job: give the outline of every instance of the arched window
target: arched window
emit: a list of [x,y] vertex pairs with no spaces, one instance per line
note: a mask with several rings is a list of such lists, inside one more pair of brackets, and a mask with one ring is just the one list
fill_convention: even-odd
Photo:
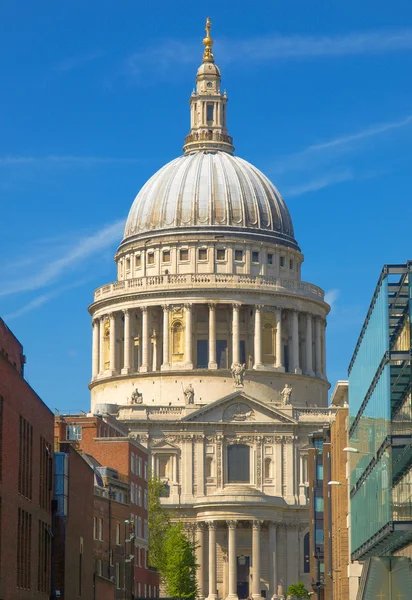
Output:
[[310,565],[309,546],[309,532],[305,534],[303,542],[304,562],[304,573],[309,573],[310,571]]
[[178,321],[173,324],[172,333],[172,350],[173,354],[183,354],[183,328],[181,322]]
[[209,478],[213,477],[214,476],[213,469],[213,458],[210,456],[209,455],[206,459],[206,477]]
[[266,323],[263,328],[262,343],[263,355],[270,357],[274,357],[274,326],[270,323]]
[[267,479],[271,479],[272,477],[272,462],[271,458],[265,458],[264,465],[264,478]]
[[250,483],[250,447],[243,444],[235,444],[229,446],[227,451],[228,467],[228,483]]

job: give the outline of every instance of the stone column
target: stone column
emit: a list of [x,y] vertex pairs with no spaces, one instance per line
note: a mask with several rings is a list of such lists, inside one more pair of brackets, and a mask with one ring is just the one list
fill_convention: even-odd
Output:
[[321,355],[322,351],[321,346],[321,319],[318,317],[316,317],[315,322],[315,367],[316,377],[322,377],[321,368]]
[[150,339],[152,346],[152,366],[151,370],[154,371],[158,370],[157,369],[157,335],[155,330],[153,330],[153,332],[151,336],[150,335]]
[[105,369],[104,352],[104,325],[105,317],[103,316],[99,318],[100,322],[99,335],[99,375],[103,375]]
[[216,304],[212,303],[209,303],[209,352],[208,369],[217,369],[216,354]]
[[322,348],[321,361],[321,373],[323,378],[326,379],[326,324],[327,326],[326,320],[322,320],[321,331]]
[[116,317],[115,313],[110,313],[109,317],[110,321],[110,339],[109,337],[110,345],[110,371],[112,375],[116,374]]
[[142,347],[142,356],[141,361],[140,372],[149,372],[149,341],[148,312],[148,308],[145,306],[141,307],[142,315],[142,337],[141,341]]
[[269,593],[268,595],[270,599],[277,594],[278,577],[277,568],[277,524],[274,522],[270,522],[269,527],[269,565],[268,563],[269,571]]
[[262,332],[261,311],[263,306],[259,305],[255,305],[255,310],[254,337],[254,363],[253,368],[258,369],[262,367]]
[[197,570],[197,574],[198,594],[197,596],[198,600],[204,600],[205,596],[204,589],[204,558],[205,534],[204,536],[205,524],[202,522],[198,522],[196,532],[196,542],[197,546],[196,551],[196,561],[198,566]]
[[237,521],[231,520],[227,521],[228,529],[228,565],[229,569],[228,578],[228,595],[226,600],[238,600],[237,591],[237,567],[236,544],[236,529]]
[[284,364],[283,350],[282,333],[282,310],[278,307],[275,312],[276,328],[276,361],[275,366],[278,371],[283,372],[285,371]]
[[192,304],[186,304],[185,307],[185,369],[193,369],[192,348]]
[[297,580],[298,582],[299,574],[300,555],[299,538],[299,526],[297,522],[287,524],[286,535],[287,540],[286,549],[287,581],[286,589]]
[[99,319],[93,319],[92,322],[92,379],[96,379],[99,371]]
[[306,315],[306,336],[305,343],[306,365],[306,375],[312,377],[314,376],[313,367],[313,357],[312,346],[313,342],[312,327],[312,316],[309,312]]
[[299,323],[298,319],[299,315],[298,311],[292,309],[292,316],[291,320],[292,328],[292,372],[297,374],[301,374],[302,372],[299,365]]
[[217,588],[216,581],[216,523],[212,521],[207,523],[209,528],[209,579],[208,600],[214,600],[217,598],[216,589]]
[[252,589],[252,597],[257,600],[261,598],[260,589],[260,532],[261,524],[259,520],[254,520],[252,524],[252,566],[253,570]]
[[233,312],[232,317],[232,365],[236,364],[240,364],[240,348],[239,325],[239,318],[240,304],[233,304],[232,307]]
[[130,310],[128,309],[123,310],[124,316],[124,361],[122,372],[124,374],[130,373],[131,369],[130,359],[131,349],[131,343],[130,320]]
[[169,348],[170,344],[169,337],[169,332],[170,328],[169,321],[169,305],[163,305],[163,361],[161,366],[161,370],[169,370],[170,368]]

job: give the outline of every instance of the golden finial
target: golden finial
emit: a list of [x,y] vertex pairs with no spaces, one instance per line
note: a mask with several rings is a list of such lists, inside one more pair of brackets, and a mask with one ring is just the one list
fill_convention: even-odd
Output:
[[205,30],[206,32],[206,36],[203,40],[203,44],[205,47],[203,57],[203,62],[214,62],[214,57],[212,52],[213,40],[210,36],[211,22],[209,17],[207,17],[206,22],[206,26]]

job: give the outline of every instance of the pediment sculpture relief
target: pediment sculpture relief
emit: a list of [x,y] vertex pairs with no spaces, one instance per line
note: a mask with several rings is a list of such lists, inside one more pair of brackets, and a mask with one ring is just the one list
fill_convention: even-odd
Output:
[[238,402],[229,406],[223,413],[223,421],[249,421],[254,420],[255,416],[254,410],[250,408],[250,406],[245,403]]

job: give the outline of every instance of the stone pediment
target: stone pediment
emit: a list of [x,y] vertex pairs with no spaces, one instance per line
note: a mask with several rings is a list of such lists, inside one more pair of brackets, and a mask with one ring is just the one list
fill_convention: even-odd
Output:
[[213,422],[220,423],[224,422],[243,423],[268,423],[273,422],[294,425],[298,422],[280,409],[273,407],[250,396],[243,392],[235,392],[230,395],[215,401],[191,413],[180,420],[183,422]]
[[154,451],[158,450],[167,451],[174,451],[178,449],[177,446],[174,445],[170,443],[165,440],[162,440],[157,443],[151,446],[151,450]]

